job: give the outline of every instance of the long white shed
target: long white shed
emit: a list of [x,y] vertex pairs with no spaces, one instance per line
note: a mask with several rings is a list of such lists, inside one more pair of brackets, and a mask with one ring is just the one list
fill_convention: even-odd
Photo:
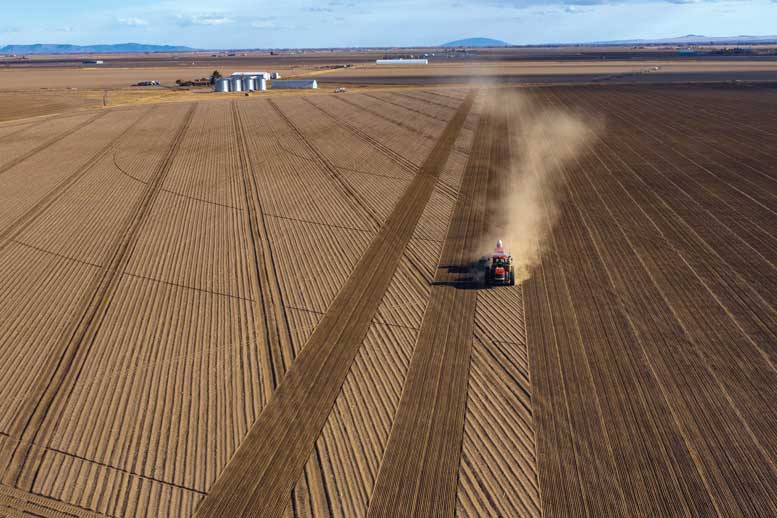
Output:
[[318,89],[317,80],[273,80],[271,84],[271,88],[276,89]]
[[231,74],[232,76],[253,77],[259,77],[268,80],[271,78],[271,73],[258,71],[259,72],[235,72]]

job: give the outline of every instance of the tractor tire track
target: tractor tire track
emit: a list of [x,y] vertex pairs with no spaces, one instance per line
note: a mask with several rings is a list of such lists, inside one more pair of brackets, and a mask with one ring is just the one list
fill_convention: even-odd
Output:
[[333,302],[253,427],[202,503],[197,513],[199,517],[244,516],[280,516],[284,513],[291,491],[301,475],[311,452],[379,306],[408,243],[437,182],[440,174],[474,99],[471,94],[463,103],[443,133],[419,172]]
[[[363,93],[364,96],[384,103],[390,104],[397,107],[417,114],[427,118],[430,118],[439,122],[447,123],[447,119],[445,119],[436,115],[428,113],[403,103],[394,101],[386,97],[393,94],[385,94],[381,96],[367,93]],[[449,107],[448,112],[452,111]],[[417,98],[415,101],[418,102]]]
[[320,151],[317,147],[310,143],[301,130],[282,110],[274,100],[270,99],[268,101],[278,115],[282,118],[298,137],[299,139],[317,160],[320,164],[331,176],[335,180],[342,190],[355,205],[356,210],[362,212],[367,215],[372,227],[377,230],[379,228],[381,219],[379,215],[364,202],[358,192],[353,189],[347,181],[342,176],[335,165],[330,162]]
[[14,131],[1,135],[0,136],[0,142],[18,135],[26,131],[34,129],[46,123],[56,120],[82,115],[81,111],[53,117],[49,117],[39,120],[31,122],[27,121],[14,124],[0,126],[0,130],[11,128],[18,126],[23,126],[23,127]]
[[0,175],[1,175],[40,152],[57,143],[67,137],[75,133],[109,113],[108,111],[103,111],[72,128],[48,140],[42,144],[4,164],[0,165]]
[[[318,105],[306,97],[302,97],[302,99],[319,110],[341,126],[348,130],[366,143],[374,147],[385,156],[394,162],[405,170],[414,174],[418,171],[419,165],[395,151],[367,133],[363,131],[343,118],[336,115],[330,111]],[[455,199],[457,195],[457,189],[454,188],[444,181],[437,187],[451,199]]]
[[323,113],[336,122],[350,131],[356,136],[382,153],[401,167],[409,172],[416,173],[419,167],[419,165],[400,154],[352,124],[346,121],[345,119],[334,114],[330,111],[318,105],[305,96],[302,96],[303,100]]
[[[419,128],[403,121],[392,118],[383,113],[368,106],[365,106],[354,101],[341,96],[335,96],[335,98],[356,109],[370,114],[384,121],[420,136],[426,140],[434,140],[433,136],[418,129]],[[468,150],[454,147],[455,151],[466,154]],[[438,121],[437,121],[437,124],[445,124]],[[369,98],[373,97],[363,94]],[[412,113],[412,110],[407,110]]]
[[245,217],[253,250],[256,277],[258,286],[254,286],[254,299],[259,305],[257,313],[264,317],[255,320],[257,325],[256,336],[264,336],[269,349],[270,367],[272,378],[272,391],[276,388],[294,359],[292,340],[289,324],[284,309],[284,303],[272,251],[255,172],[253,158],[248,146],[244,123],[237,102],[233,101],[232,110],[235,126],[245,200]]
[[368,516],[453,516],[455,512],[466,407],[471,348],[475,329],[475,313],[478,292],[468,286],[470,280],[458,273],[472,262],[487,221],[487,200],[498,191],[500,160],[508,159],[503,145],[505,132],[502,124],[489,114],[482,114],[460,193],[444,245],[430,298],[418,337],[400,402],[369,505]]
[[[315,161],[319,163],[337,182],[338,186],[343,193],[347,200],[352,201],[357,209],[361,209],[361,213],[366,214],[370,226],[375,229],[379,229],[382,223],[382,218],[359,193],[352,186],[342,175],[339,168],[331,162],[319,148],[306,137],[302,129],[293,122],[281,109],[278,105],[271,100],[269,102],[273,107],[281,116],[312,155]],[[442,180],[437,183],[437,188],[447,193],[453,190]],[[408,257],[411,263],[416,270],[422,273],[423,269],[413,258]],[[418,174],[419,169],[416,165],[412,172]]]
[[64,180],[28,210],[0,232],[0,251],[2,250],[28,227],[34,222],[36,218],[55,202],[86,174],[90,171],[106,156],[113,151],[125,136],[146,119],[153,109],[151,108],[142,113],[139,118],[101,150],[96,153],[83,165]]

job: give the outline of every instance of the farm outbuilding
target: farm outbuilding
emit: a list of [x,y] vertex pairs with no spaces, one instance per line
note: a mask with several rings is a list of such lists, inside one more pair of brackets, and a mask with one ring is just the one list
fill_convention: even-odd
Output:
[[271,73],[267,72],[257,71],[252,72],[234,72],[231,76],[242,76],[259,77],[263,78],[267,80],[271,79]]
[[318,89],[317,80],[273,80],[271,86],[274,89]]

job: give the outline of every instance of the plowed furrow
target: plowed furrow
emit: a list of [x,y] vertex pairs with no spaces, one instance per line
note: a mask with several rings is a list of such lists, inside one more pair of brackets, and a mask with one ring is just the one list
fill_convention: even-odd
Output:
[[[75,113],[70,113],[58,116],[53,116],[45,117],[35,121],[30,122],[30,121],[21,122],[14,124],[5,124],[0,127],[0,131],[5,132],[0,135],[0,143],[6,139],[10,139],[26,131],[31,130],[40,126],[50,123],[51,121],[73,117],[76,117],[81,114],[77,112]],[[10,131],[6,132],[4,131],[10,128]],[[19,126],[23,126],[20,129]]]
[[255,170],[252,164],[253,157],[246,143],[246,136],[242,116],[237,103],[232,102],[232,112],[236,127],[237,140],[247,213],[247,222],[252,248],[258,286],[253,286],[257,305],[256,312],[263,317],[255,319],[257,325],[256,336],[264,336],[270,350],[273,363],[272,369],[273,389],[278,385],[294,358],[294,352],[289,324],[284,309],[284,303],[269,239],[267,226],[263,212]]
[[283,514],[289,494],[297,481],[338,394],[410,237],[437,181],[440,170],[450,152],[471,105],[471,97],[462,106],[445,130],[430,156],[332,304],[270,401],[198,510],[198,516],[222,516],[226,514],[253,516],[279,516]]
[[477,295],[477,291],[465,289],[467,280],[459,279],[455,267],[466,267],[472,259],[486,225],[485,210],[490,184],[499,180],[494,171],[502,170],[505,161],[504,132],[498,130],[496,121],[489,115],[481,115],[481,121],[467,168],[459,198],[444,245],[429,303],[426,309],[400,402],[369,506],[369,516],[452,516],[455,512],[457,483],[464,426],[467,386],[463,381],[468,377]]
[[427,133],[420,130],[416,127],[400,120],[390,117],[379,111],[342,97],[334,97],[344,103],[356,108],[359,110],[366,112],[397,126],[407,131],[417,134],[423,138],[428,139],[432,139],[433,137]]
[[84,303],[83,311],[73,323],[57,355],[53,354],[43,371],[39,382],[25,398],[22,407],[10,430],[14,441],[7,443],[0,453],[0,466],[4,471],[2,481],[9,485],[18,485],[22,489],[30,489],[40,466],[42,451],[32,446],[47,416],[50,406],[65,383],[72,383],[77,375],[76,358],[88,354],[89,344],[96,333],[113,291],[129,258],[129,252],[157,196],[177,150],[179,144],[194,114],[195,106],[192,106],[178,132],[166,156],[157,168],[153,183],[148,185],[115,243],[101,275],[96,278],[96,282]]
[[436,100],[431,100],[434,96],[425,91],[403,91],[403,92],[396,94],[406,97],[414,99],[422,102],[427,103],[443,108],[449,109],[451,110],[455,108],[455,103],[448,103],[440,102]]
[[379,140],[371,136],[346,120],[331,111],[320,106],[306,97],[302,97],[306,102],[315,107],[322,112],[350,131],[365,142],[373,146],[379,151],[408,171],[415,173],[418,169],[418,165],[404,157],[404,156],[385,145]]
[[63,503],[52,498],[48,498],[37,494],[0,486],[0,516],[10,518],[84,518],[103,518],[111,516],[92,512],[76,506]]
[[0,165],[0,175],[4,174],[12,168],[53,145],[76,132],[92,123],[110,112],[104,111],[95,115],[87,120],[68,130],[48,140],[36,147],[20,156]]
[[[325,494],[335,515],[361,516],[365,515],[399,400],[417,335],[429,297],[429,292],[454,203],[437,194],[437,187],[417,225],[415,235],[433,221],[433,232],[440,234],[439,240],[431,242],[411,238],[405,255],[391,282],[333,409],[306,465],[306,475],[317,471],[318,477],[301,477],[292,495],[293,499],[311,500],[305,493]],[[449,155],[445,168],[449,177],[460,177],[467,165],[454,154]],[[471,140],[464,132],[457,137],[458,146]],[[473,109],[464,124],[478,118]],[[349,456],[343,457],[341,452],[354,452],[355,462]],[[323,510],[317,509],[318,515],[328,515]]]
[[447,122],[448,119],[434,114],[431,114],[412,106],[408,103],[404,103],[393,100],[395,97],[391,94],[374,95],[365,93],[364,96],[386,103],[390,104],[404,110],[410,111],[424,117],[433,119],[442,122]]
[[347,193],[348,197],[352,202],[357,207],[368,215],[368,221],[371,221],[373,228],[377,228],[381,219],[379,215],[364,202],[359,194],[342,176],[338,169],[308,140],[300,129],[281,109],[274,101],[268,100],[276,112],[293,130],[298,136],[301,141],[306,145],[313,156],[317,157],[324,170],[326,170],[337,183],[343,192]]
[[102,149],[94,155],[83,165],[67,177],[36,203],[0,232],[0,251],[9,242],[21,233],[42,213],[66,192],[72,186],[106,156],[112,152],[125,136],[143,121],[153,109],[147,109],[127,128]]

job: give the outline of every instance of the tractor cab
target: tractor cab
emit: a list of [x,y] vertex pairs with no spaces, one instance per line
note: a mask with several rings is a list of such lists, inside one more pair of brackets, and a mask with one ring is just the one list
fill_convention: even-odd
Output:
[[515,285],[515,277],[512,257],[504,248],[500,239],[495,249],[491,256],[481,260],[485,270],[484,280],[487,285]]

